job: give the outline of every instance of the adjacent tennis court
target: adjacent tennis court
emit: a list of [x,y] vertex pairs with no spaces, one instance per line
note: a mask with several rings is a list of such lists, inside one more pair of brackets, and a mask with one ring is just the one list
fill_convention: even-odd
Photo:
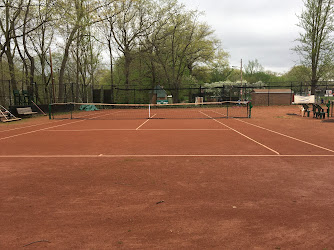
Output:
[[160,249],[249,248],[274,249],[295,248],[329,249],[334,248],[333,228],[334,188],[334,144],[333,123],[326,123],[321,120],[298,116],[299,107],[259,107],[252,110],[252,118],[249,120],[249,107],[239,103],[232,108],[225,105],[205,107],[173,107],[161,110],[143,108],[99,107],[97,111],[80,111],[70,104],[70,115],[62,110],[57,118],[73,118],[49,120],[43,117],[26,122],[0,125],[0,213],[2,218],[0,224],[0,248],[5,249],[14,249],[23,247],[65,249],[108,249],[113,248]]

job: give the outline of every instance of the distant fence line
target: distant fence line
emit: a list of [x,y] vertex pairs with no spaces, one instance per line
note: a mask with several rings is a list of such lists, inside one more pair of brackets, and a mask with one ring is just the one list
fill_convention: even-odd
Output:
[[[59,96],[60,87],[58,84],[45,86],[40,84],[28,84],[21,82],[17,83],[18,90],[13,89],[10,80],[0,81],[0,104],[7,107],[20,104],[24,105],[31,101],[40,104],[75,102],[115,103],[151,103],[155,88],[149,87],[132,86],[126,87],[123,85],[87,85],[72,83],[67,83],[62,86],[63,91],[63,95]],[[184,85],[177,89],[168,88],[164,88],[167,95],[177,96],[178,102],[194,102],[197,96],[203,97],[204,101],[251,100],[251,92],[255,89],[291,89],[291,93],[302,95],[309,95],[311,88],[311,82],[278,82],[276,83],[247,84],[233,83],[220,83],[197,85]],[[331,91],[334,93],[334,81],[328,81],[326,82],[319,82],[316,88],[316,96],[318,101]]]

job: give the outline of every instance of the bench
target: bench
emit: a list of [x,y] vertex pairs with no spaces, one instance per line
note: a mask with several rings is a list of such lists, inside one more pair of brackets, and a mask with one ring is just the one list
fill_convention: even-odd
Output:
[[307,104],[302,104],[301,108],[300,106],[301,112],[301,116],[304,117],[307,112],[307,116],[308,118],[310,116],[310,112],[309,107]]
[[313,106],[313,118],[316,118],[325,119],[326,113],[322,107],[320,105],[316,104],[312,104]]
[[37,114],[37,112],[33,112],[31,108],[32,107],[26,107],[24,108],[17,108],[17,113],[20,115],[25,115],[23,116],[27,115],[31,115],[30,116],[34,114]]

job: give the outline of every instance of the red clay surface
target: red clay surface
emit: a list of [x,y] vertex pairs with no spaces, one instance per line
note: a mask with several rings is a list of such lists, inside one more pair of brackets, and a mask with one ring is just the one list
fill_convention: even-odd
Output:
[[38,248],[63,249],[110,249],[114,248],[133,249],[242,249],[248,248],[269,249],[334,249],[333,225],[334,195],[334,123],[324,123],[316,119],[287,115],[287,113],[298,113],[298,107],[254,107],[252,119],[188,120],[76,120],[50,121],[43,117],[0,126],[0,249]]

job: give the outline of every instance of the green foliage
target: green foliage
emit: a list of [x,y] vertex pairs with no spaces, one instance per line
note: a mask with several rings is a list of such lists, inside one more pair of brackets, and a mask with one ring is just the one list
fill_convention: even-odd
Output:
[[291,68],[283,77],[284,81],[293,82],[306,82],[311,80],[311,69],[303,65],[299,65]]
[[293,49],[300,55],[302,64],[311,70],[312,94],[315,94],[315,88],[319,79],[324,78],[330,69],[329,66],[333,64],[334,48],[334,43],[332,37],[334,26],[334,0],[304,0],[305,7],[302,13],[299,17],[299,22],[298,26],[303,30],[297,40],[300,43]]
[[219,48],[216,53],[214,58],[210,64],[211,74],[211,79],[210,77],[211,82],[213,82],[226,81],[230,75],[232,73],[233,69],[230,69],[228,60],[229,56],[229,54],[223,50]]
[[245,74],[251,76],[257,73],[262,72],[264,71],[264,67],[259,63],[257,59],[253,60],[255,61],[249,61],[247,65],[245,67]]

